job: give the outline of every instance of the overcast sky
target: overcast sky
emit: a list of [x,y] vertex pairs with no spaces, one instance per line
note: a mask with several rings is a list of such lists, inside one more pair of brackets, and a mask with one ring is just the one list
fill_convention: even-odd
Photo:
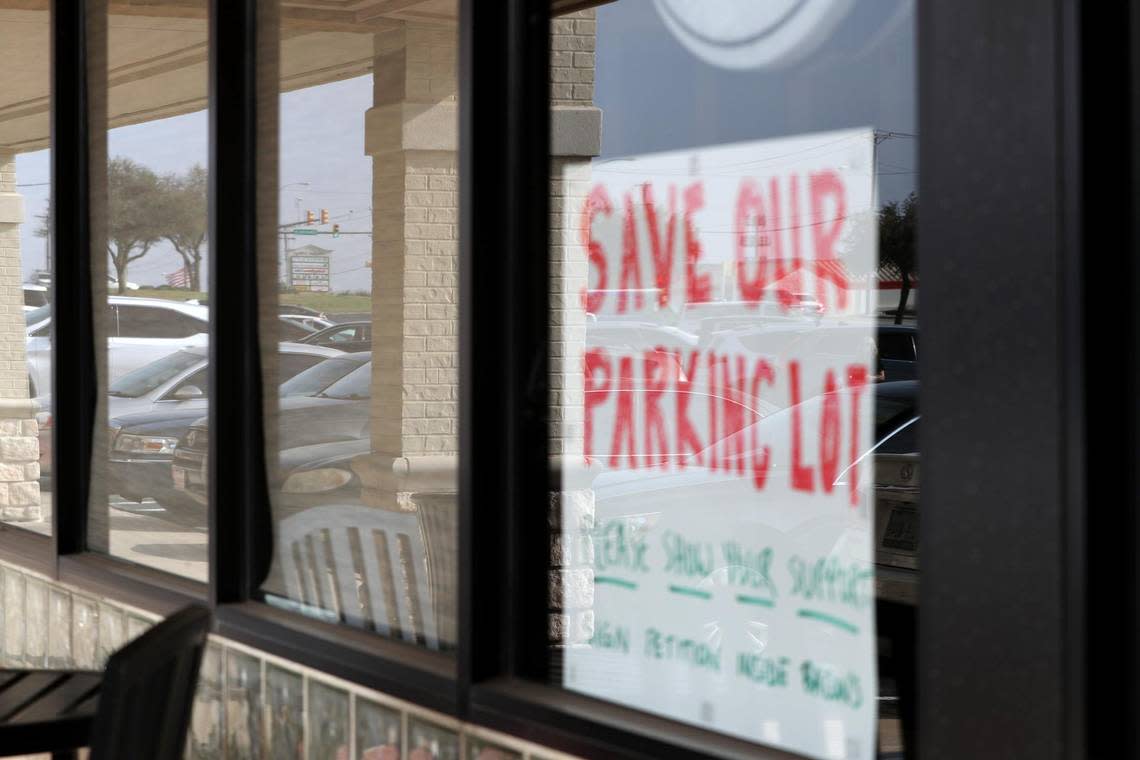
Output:
[[[660,151],[856,127],[917,134],[915,97],[916,73],[913,0],[857,2],[832,33],[798,61],[789,65],[739,71],[716,67],[694,56],[669,30],[649,0],[625,0],[599,8],[595,102],[603,111],[602,159]],[[282,149],[280,205],[281,222],[294,221],[299,210],[327,208],[344,232],[366,232],[370,227],[371,162],[363,150],[364,113],[373,100],[370,75],[282,95],[281,108]],[[180,172],[207,159],[207,124],[205,111],[114,130],[109,139],[110,154],[127,156],[160,172]],[[17,156],[18,183],[25,198],[28,222],[22,229],[25,274],[44,266],[44,240],[34,236],[35,216],[44,212],[49,174],[47,150]],[[332,251],[333,290],[370,290],[372,272],[364,266],[372,253],[369,235],[344,235],[336,239],[324,235],[290,241],[293,248],[312,242]],[[879,190],[883,201],[900,199],[916,187],[917,176],[916,139],[901,136],[883,141],[878,150]],[[168,246],[158,246],[144,258],[130,265],[129,281],[157,285],[182,263]]]

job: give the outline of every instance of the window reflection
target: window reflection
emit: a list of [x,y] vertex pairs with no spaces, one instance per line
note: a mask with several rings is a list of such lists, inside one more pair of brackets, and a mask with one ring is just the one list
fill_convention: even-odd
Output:
[[[289,3],[282,4],[277,274],[274,282],[262,282],[263,297],[276,298],[281,321],[278,337],[330,352],[324,361],[276,386],[276,413],[271,419],[270,479],[276,554],[262,591],[269,602],[321,619],[342,623],[434,649],[449,649],[456,641],[457,279],[457,5],[453,0],[398,3],[368,3],[366,11],[328,11],[330,24],[323,26]],[[199,422],[180,445],[174,472],[184,472],[187,493],[202,488],[201,461],[209,431]],[[301,337],[290,337],[293,328],[309,331]]]
[[918,601],[918,280],[915,248],[914,3],[755,3],[621,0],[554,18],[551,29],[552,177],[551,451],[562,482],[551,523],[558,525],[551,605],[551,673],[561,687],[815,757],[909,756],[914,750],[914,611]]
[[106,128],[105,143],[94,148],[92,216],[107,251],[93,262],[95,300],[105,304],[96,323],[97,363],[104,393],[96,413],[103,423],[96,437],[97,450],[105,451],[95,462],[88,523],[88,547],[122,559],[202,581],[207,581],[207,515],[203,505],[180,497],[172,481],[171,464],[180,436],[194,420],[208,412],[208,335],[210,330],[207,191],[207,3],[185,3],[176,17],[161,13],[121,13],[115,8],[107,15],[106,48],[91,57],[106,64],[105,93],[93,99],[92,125]]
[[50,104],[50,12],[28,9],[0,9],[0,47],[12,63],[0,83],[0,305],[0,482],[0,520],[41,533],[51,533],[52,428],[50,355],[51,259],[49,114]]

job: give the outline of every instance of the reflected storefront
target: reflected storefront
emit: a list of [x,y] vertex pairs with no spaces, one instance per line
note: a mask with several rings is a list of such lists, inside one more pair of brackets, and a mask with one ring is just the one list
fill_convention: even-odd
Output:
[[22,61],[0,92],[0,462],[0,666],[100,668],[110,653],[191,599],[207,603],[216,615],[189,730],[187,757],[393,758],[744,757],[860,758],[1090,756],[1087,747],[1131,740],[1095,706],[1136,704],[1130,687],[1088,693],[1092,621],[1134,631],[1129,612],[1105,612],[1089,589],[1119,567],[1096,558],[1086,520],[1089,411],[1094,405],[1083,338],[1092,304],[1082,222],[1087,204],[1084,80],[1105,67],[1074,39],[1109,24],[1111,11],[922,2],[686,0],[168,0],[84,2],[81,8],[0,0],[0,46]]

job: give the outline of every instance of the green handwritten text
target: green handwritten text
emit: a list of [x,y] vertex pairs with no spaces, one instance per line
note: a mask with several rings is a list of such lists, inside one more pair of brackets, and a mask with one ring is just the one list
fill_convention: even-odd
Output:
[[666,554],[666,563],[665,572],[678,574],[687,577],[706,577],[714,570],[713,549],[712,544],[690,541],[680,534],[671,530],[665,532],[662,540]]
[[806,659],[800,666],[803,688],[806,694],[821,698],[826,701],[843,703],[854,709],[858,709],[864,703],[860,679],[855,673],[840,674],[831,666],[818,664]]
[[739,653],[737,657],[737,674],[758,684],[771,687],[786,687],[787,683],[789,659],[785,657],[774,658],[752,653]]
[[664,633],[654,628],[648,628],[645,634],[645,656],[655,659],[664,659],[684,661],[701,668],[708,669],[716,672],[720,672],[721,651],[719,647],[713,648],[703,642]]
[[809,600],[820,600],[842,604],[858,610],[866,607],[871,598],[873,571],[864,563],[857,562],[845,563],[834,557],[821,557],[811,561],[798,556],[792,556],[787,563],[793,580],[792,595],[797,595]]

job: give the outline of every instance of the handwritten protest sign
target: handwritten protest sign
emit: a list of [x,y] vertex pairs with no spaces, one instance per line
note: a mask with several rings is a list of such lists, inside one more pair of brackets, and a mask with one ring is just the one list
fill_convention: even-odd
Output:
[[589,272],[575,307],[585,314],[584,340],[566,348],[565,365],[579,374],[578,394],[563,396],[563,419],[580,419],[577,475],[566,474],[566,492],[589,507],[590,520],[564,514],[563,540],[588,539],[587,588],[565,588],[588,621],[586,636],[565,646],[563,684],[572,689],[720,731],[823,758],[873,757],[877,698],[872,529],[874,322],[873,274],[877,265],[872,131],[853,130],[644,156],[595,164],[576,215],[579,250]]

